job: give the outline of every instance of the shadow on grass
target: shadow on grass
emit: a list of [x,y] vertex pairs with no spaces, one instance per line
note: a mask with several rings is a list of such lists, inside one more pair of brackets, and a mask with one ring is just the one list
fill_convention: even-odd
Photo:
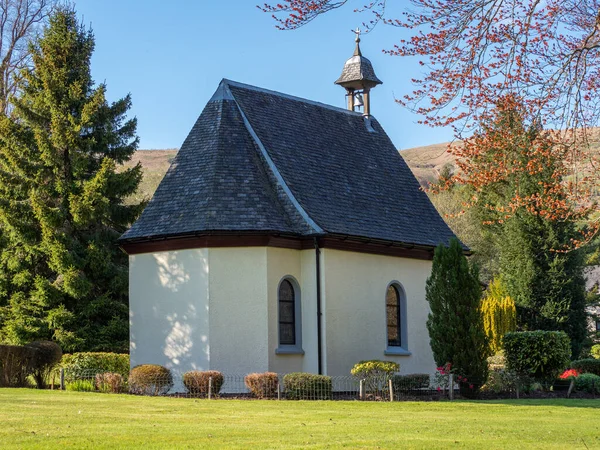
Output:
[[477,400],[456,400],[451,403],[476,404],[504,405],[511,406],[541,406],[545,407],[554,406],[580,408],[585,408],[600,409],[600,399],[568,399],[564,398],[560,399],[541,399],[513,399]]

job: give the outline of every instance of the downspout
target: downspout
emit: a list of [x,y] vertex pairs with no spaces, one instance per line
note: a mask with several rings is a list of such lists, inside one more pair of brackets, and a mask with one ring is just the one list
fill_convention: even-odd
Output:
[[316,262],[316,289],[317,311],[317,324],[318,368],[318,374],[321,375],[323,374],[322,360],[322,324],[321,295],[321,277],[320,256],[321,252],[319,247],[318,238],[314,237],[314,242]]

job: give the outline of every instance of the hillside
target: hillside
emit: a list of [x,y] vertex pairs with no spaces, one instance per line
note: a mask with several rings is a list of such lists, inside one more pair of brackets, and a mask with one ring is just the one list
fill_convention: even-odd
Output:
[[[137,201],[151,198],[176,154],[178,149],[168,149],[164,150],[138,150],[134,155],[131,161],[124,166],[130,167],[140,162],[143,168],[144,177],[140,186],[139,192],[133,197],[132,201]],[[444,143],[402,150],[400,153],[403,157],[421,184],[424,185],[438,178],[440,171],[445,164],[454,162],[452,156],[446,151],[448,143]]]

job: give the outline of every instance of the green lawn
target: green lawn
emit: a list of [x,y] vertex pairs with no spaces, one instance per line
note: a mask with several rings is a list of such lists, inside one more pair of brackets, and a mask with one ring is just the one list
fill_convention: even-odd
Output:
[[205,400],[139,397],[123,395],[50,391],[38,391],[31,389],[0,389],[0,449],[69,448],[305,448],[480,448],[491,449],[502,448],[585,449],[600,448],[600,400],[520,400],[485,402],[399,402],[395,403],[263,401]]

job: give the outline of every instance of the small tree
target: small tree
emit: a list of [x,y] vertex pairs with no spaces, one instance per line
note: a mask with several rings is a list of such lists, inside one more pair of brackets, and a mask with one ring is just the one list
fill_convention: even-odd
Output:
[[482,309],[485,332],[488,340],[491,353],[496,355],[502,348],[502,339],[505,334],[516,330],[516,308],[514,302],[507,292],[500,278],[498,277],[492,281],[482,304]]
[[463,392],[476,392],[487,379],[487,363],[486,359],[489,355],[489,349],[483,325],[483,320],[480,306],[481,290],[478,278],[478,272],[476,266],[470,266],[463,252],[463,248],[457,239],[453,239],[449,247],[439,246],[435,251],[431,275],[427,281],[426,290],[426,297],[431,309],[427,323],[433,355],[437,366],[443,366],[450,362],[454,372],[461,377],[460,385]]

